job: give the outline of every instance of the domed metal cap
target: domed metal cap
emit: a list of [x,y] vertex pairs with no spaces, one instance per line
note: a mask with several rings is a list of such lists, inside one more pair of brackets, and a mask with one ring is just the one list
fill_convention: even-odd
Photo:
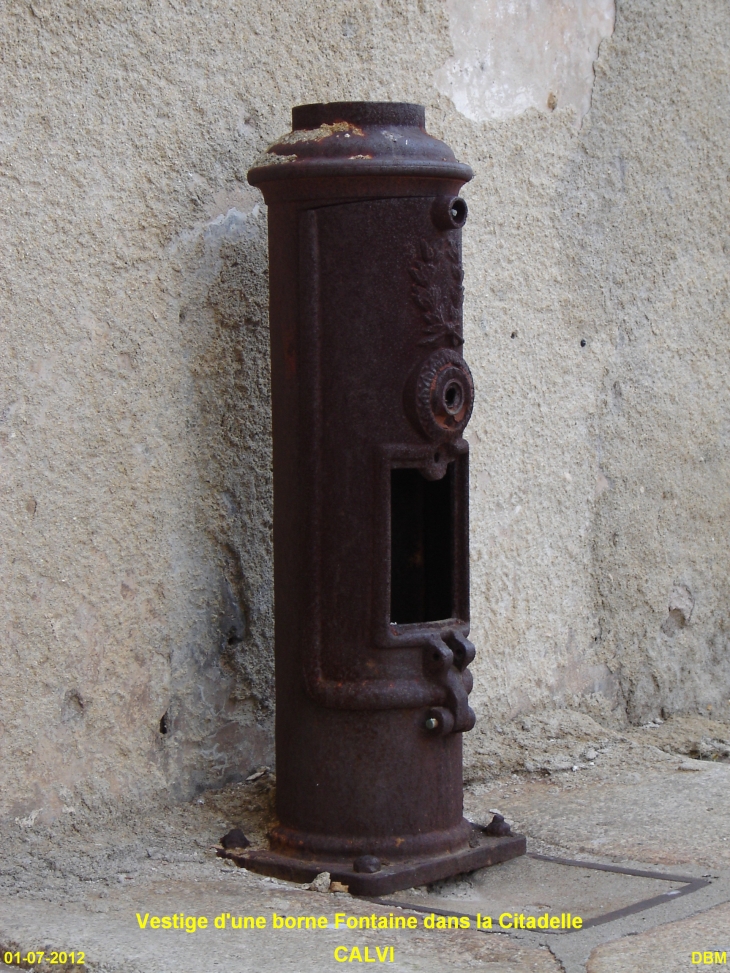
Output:
[[383,102],[337,102],[297,106],[292,111],[293,131],[269,147],[248,173],[248,181],[254,186],[271,180],[306,176],[374,174],[428,176],[468,181],[473,177],[470,167],[458,162],[449,146],[425,132],[425,107],[416,104]]

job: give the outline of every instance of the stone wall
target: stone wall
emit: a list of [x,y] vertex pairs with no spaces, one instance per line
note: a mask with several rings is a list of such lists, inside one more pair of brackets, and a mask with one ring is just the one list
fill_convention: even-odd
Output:
[[[4,782],[0,814],[52,817],[73,801],[106,802],[121,795],[181,797],[240,777],[273,760],[271,509],[265,206],[244,175],[265,144],[289,129],[292,104],[333,100],[406,100],[426,104],[429,131],[449,142],[476,175],[465,191],[471,214],[465,233],[466,349],[479,395],[472,423],[472,596],[476,711],[484,722],[555,706],[584,709],[601,719],[642,721],[664,713],[702,713],[730,719],[728,587],[728,170],[730,10],[724,0],[628,0],[617,5],[614,33],[601,42],[584,101],[550,90],[545,105],[502,112],[456,110],[445,80],[468,83],[475,47],[463,51],[465,17],[487,18],[500,3],[432,0],[225,2],[8,0],[0,9],[0,188],[4,218],[0,227],[0,455],[2,592],[0,725]],[[566,17],[592,4],[565,1]]]

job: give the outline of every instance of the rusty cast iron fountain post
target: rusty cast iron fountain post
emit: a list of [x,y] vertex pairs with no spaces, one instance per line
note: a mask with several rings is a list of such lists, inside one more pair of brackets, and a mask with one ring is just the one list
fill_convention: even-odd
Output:
[[270,834],[271,849],[230,855],[249,869],[303,882],[326,870],[357,894],[381,894],[479,868],[524,853],[526,841],[519,835],[489,836],[462,816],[462,735],[476,720],[468,704],[474,648],[469,639],[468,544],[468,446],[462,435],[472,410],[473,380],[463,356],[461,234],[468,208],[457,192],[472,175],[445,144],[426,134],[424,107],[409,104],[356,102],[299,106],[293,110],[293,132],[272,145],[247,176],[268,204],[272,394],[273,398],[277,806],[280,823]]

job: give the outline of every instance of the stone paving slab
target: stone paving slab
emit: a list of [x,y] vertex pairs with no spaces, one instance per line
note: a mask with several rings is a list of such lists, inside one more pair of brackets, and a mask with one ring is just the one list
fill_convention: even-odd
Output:
[[534,840],[577,854],[636,861],[665,866],[693,864],[709,868],[730,867],[730,764],[676,757],[667,765],[604,775],[597,767],[540,778],[522,776],[471,787],[466,797],[467,812],[477,820],[491,808],[498,808],[516,829]]
[[[0,948],[19,950],[25,955],[29,949],[85,949],[87,970],[97,973],[214,973],[303,973],[362,968],[357,956],[379,968],[378,947],[387,969],[396,973],[459,973],[477,970],[487,973],[559,973],[561,967],[547,948],[514,942],[505,935],[486,935],[475,930],[425,930],[420,916],[416,930],[334,928],[335,914],[340,911],[350,918],[389,921],[391,910],[342,894],[321,894],[263,878],[213,862],[183,868],[161,867],[155,881],[132,882],[104,897],[92,895],[65,905],[7,896],[0,899]],[[160,916],[181,913],[187,916],[207,916],[210,927],[190,933],[182,930],[140,929],[136,913]],[[267,918],[266,928],[238,930],[213,928],[214,919],[221,914]],[[282,917],[327,917],[328,928],[272,929],[272,913]],[[360,951],[352,962],[335,962],[334,951],[342,945],[339,957],[349,959],[354,946]],[[40,967],[41,972],[58,971],[58,967]],[[384,951],[393,945],[392,961]]]
[[579,917],[585,922],[683,887],[685,883],[596,870],[571,866],[524,856],[459,878],[435,884],[428,889],[405,890],[386,897],[389,901],[416,904],[420,906],[490,916],[496,928],[499,915],[505,913],[537,917],[546,914],[558,916],[564,913]]
[[[714,968],[725,969],[730,955],[730,904],[727,903],[687,919],[656,927],[648,932],[601,945],[592,951],[585,973],[670,973],[687,973],[691,970]],[[725,953],[725,962],[715,963],[716,955]],[[707,964],[705,953],[712,954],[712,961]]]

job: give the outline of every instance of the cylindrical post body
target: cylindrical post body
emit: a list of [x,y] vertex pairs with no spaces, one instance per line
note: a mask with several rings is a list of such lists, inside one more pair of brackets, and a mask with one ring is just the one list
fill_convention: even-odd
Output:
[[461,230],[467,210],[457,191],[471,175],[444,144],[425,134],[422,107],[407,105],[352,103],[294,109],[294,132],[272,147],[248,176],[265,194],[269,218],[271,359],[273,401],[277,808],[281,824],[271,835],[274,848],[288,854],[329,858],[368,854],[392,858],[453,852],[467,844],[471,827],[462,819],[461,732],[474,725],[466,697],[471,687],[468,596],[468,447],[461,435],[471,413],[473,386],[462,352]]

